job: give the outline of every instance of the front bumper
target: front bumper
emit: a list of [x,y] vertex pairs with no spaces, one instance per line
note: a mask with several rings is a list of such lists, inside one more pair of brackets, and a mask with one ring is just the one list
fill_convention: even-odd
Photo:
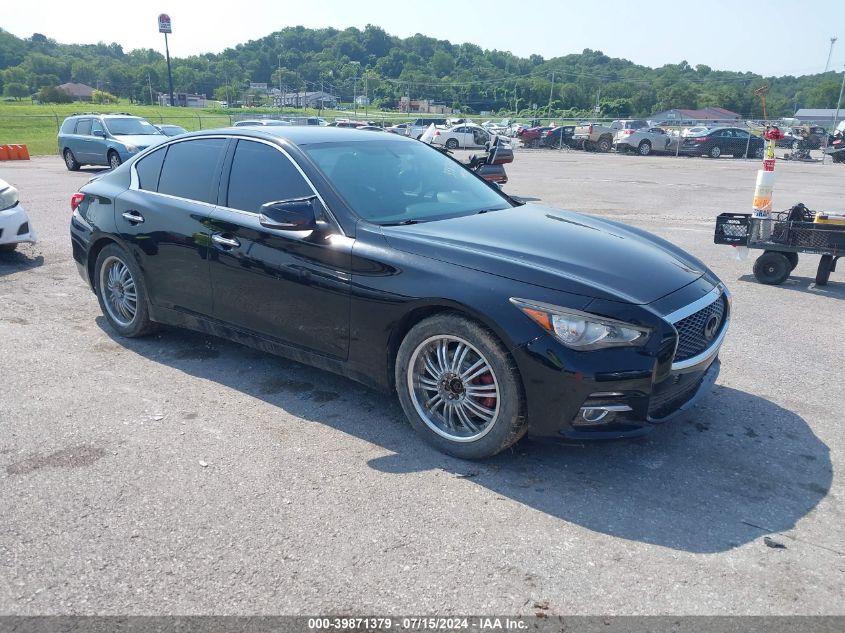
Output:
[[19,203],[12,207],[0,212],[0,244],[33,243],[37,242],[37,236],[29,220],[27,213],[22,205]]
[[[621,347],[591,352],[576,352],[564,346],[552,335],[544,335],[512,351],[522,375],[528,413],[529,434],[542,437],[564,437],[570,439],[611,439],[637,436],[686,412],[711,391],[720,371],[718,355],[729,325],[730,316],[727,312],[721,328],[707,349],[685,360],[675,360],[679,340],[674,324],[682,322],[669,315],[664,332],[655,332],[655,344],[640,348]],[[715,294],[729,306],[728,295]]]

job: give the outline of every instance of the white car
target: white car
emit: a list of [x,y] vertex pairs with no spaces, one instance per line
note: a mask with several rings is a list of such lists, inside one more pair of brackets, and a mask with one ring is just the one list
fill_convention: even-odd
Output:
[[[475,125],[461,124],[446,130],[436,130],[433,140],[433,144],[443,145],[449,149],[484,147],[486,143],[492,141],[497,135],[489,132],[481,126]],[[509,139],[505,137],[500,137],[503,142],[509,142]]]
[[0,178],[0,253],[14,251],[18,243],[36,243],[36,235],[29,221],[26,211],[19,202],[17,189]]
[[692,137],[705,135],[709,130],[710,128],[703,126],[697,126],[693,127],[684,129],[681,134],[682,137]]
[[635,129],[628,129],[619,130],[614,137],[613,147],[617,152],[634,151],[643,156],[647,156],[654,151],[661,152],[667,152],[672,138],[664,129],[657,127]]

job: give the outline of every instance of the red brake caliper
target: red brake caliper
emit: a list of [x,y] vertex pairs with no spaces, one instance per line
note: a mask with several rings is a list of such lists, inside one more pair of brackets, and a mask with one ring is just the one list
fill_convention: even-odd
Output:
[[[493,384],[494,380],[490,373],[486,373],[474,379],[473,384],[482,385],[488,385]],[[489,409],[494,409],[495,407],[496,401],[494,397],[485,397],[477,399],[481,405]]]

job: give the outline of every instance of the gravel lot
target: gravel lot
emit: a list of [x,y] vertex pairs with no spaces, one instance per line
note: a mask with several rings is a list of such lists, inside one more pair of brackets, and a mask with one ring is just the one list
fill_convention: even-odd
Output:
[[[492,460],[472,464],[440,455],[416,438],[395,401],[345,379],[210,337],[171,329],[141,341],[113,336],[71,259],[68,233],[69,197],[94,172],[68,173],[57,156],[0,165],[0,176],[16,185],[42,241],[0,261],[0,614],[225,614],[406,613],[721,614],[845,614],[845,513],[843,479],[845,444],[842,431],[845,270],[834,273],[824,289],[812,286],[818,257],[804,256],[789,282],[779,287],[760,286],[751,275],[752,259],[737,261],[731,248],[712,245],[712,220],[719,212],[749,210],[758,163],[726,158],[715,160],[518,150],[506,191],[554,205],[628,221],[676,242],[708,263],[734,292],[734,319],[722,354],[723,372],[713,394],[687,418],[665,425],[640,441],[568,446],[526,442]],[[813,209],[843,210],[845,166],[778,163],[774,206],[784,209],[801,200]]]

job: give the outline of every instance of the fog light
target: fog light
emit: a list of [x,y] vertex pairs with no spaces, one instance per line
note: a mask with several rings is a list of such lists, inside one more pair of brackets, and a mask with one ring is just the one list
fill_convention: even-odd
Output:
[[578,415],[573,422],[573,426],[582,426],[602,424],[607,424],[614,420],[618,413],[629,412],[633,409],[627,405],[600,405],[586,406],[581,408]]

